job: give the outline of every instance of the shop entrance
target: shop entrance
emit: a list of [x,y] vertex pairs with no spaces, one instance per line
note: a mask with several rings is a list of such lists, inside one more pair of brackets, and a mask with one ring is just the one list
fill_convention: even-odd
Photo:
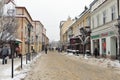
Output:
[[115,37],[111,37],[111,57],[117,58],[117,49],[118,45],[117,42],[117,38]]
[[92,51],[94,51],[96,47],[98,51],[98,56],[100,56],[100,51],[99,53],[100,49],[99,44],[99,39],[95,40],[93,40],[93,45],[94,43],[93,48],[94,50]]

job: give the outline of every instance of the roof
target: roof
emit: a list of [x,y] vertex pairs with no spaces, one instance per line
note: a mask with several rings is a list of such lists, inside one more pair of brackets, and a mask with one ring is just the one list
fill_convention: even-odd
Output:
[[15,0],[5,0],[5,4],[7,4],[11,2],[14,4],[15,4],[14,1]]

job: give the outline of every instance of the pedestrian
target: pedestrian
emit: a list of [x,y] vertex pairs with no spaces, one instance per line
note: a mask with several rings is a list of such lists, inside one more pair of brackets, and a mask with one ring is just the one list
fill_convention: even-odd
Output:
[[8,52],[9,60],[11,57],[11,49],[12,48],[8,47]]
[[18,45],[15,49],[15,53],[16,53],[15,57],[18,57],[19,47]]
[[17,53],[19,58],[21,58],[22,55],[20,47],[18,45]]
[[45,47],[45,52],[47,55],[47,47]]
[[6,46],[4,47],[3,47],[1,51],[2,57],[2,64],[7,64],[7,60],[6,57],[8,56],[9,52],[7,46]]
[[96,48],[95,47],[94,52],[95,58],[97,58],[98,54],[98,49]]

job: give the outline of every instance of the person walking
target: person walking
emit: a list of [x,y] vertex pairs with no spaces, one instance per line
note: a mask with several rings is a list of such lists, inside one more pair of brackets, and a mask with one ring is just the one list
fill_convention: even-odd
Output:
[[17,53],[19,58],[21,58],[22,55],[20,47],[18,47]]
[[98,56],[98,49],[96,48],[95,47],[94,52],[95,58],[99,57]]
[[7,47],[6,45],[5,47],[3,47],[1,51],[2,57],[2,64],[7,64],[7,60],[6,57],[8,56],[9,52],[8,48]]
[[45,52],[47,55],[47,47],[45,47]]

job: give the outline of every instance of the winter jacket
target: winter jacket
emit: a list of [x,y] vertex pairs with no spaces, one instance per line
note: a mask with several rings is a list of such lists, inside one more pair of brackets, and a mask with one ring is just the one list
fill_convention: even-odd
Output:
[[2,55],[6,55],[6,57],[9,53],[9,52],[7,47],[4,47],[1,52]]

